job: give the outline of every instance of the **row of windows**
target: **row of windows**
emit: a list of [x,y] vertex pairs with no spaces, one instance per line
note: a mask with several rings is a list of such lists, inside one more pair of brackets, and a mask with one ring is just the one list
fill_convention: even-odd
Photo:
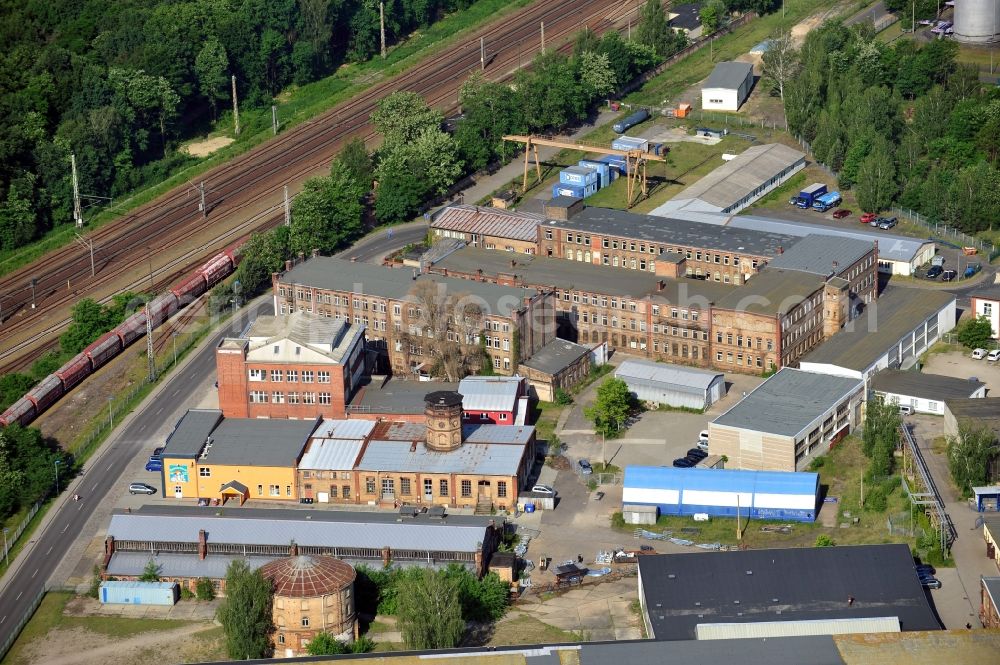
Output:
[[[764,357],[740,353],[725,352],[725,362],[742,366],[750,367],[763,368]],[[716,361],[720,363],[723,362],[724,355],[722,351],[716,351]],[[774,362],[769,360],[769,369],[774,369]]]
[[[280,382],[286,381],[292,383],[299,381],[300,374],[300,370],[286,370],[274,369],[268,370],[256,368],[249,368],[248,373],[249,381],[263,381]],[[311,383],[315,380],[319,383],[330,383],[330,372],[325,370],[313,371],[315,370],[301,370],[301,381],[304,383]]]
[[[773,339],[768,339],[764,340],[760,337],[756,337],[756,346],[754,347],[754,338],[749,336],[737,335],[734,336],[731,332],[725,335],[725,343],[729,345],[733,345],[735,340],[736,346],[748,348],[754,348],[761,350],[766,346],[767,351],[773,351]],[[723,333],[717,330],[716,337],[716,343],[723,344]]]
[[[279,404],[288,404],[295,405],[300,404],[311,405],[317,403],[317,393],[307,392],[302,393],[292,392],[285,393],[280,391],[274,391],[269,393],[264,391],[250,391],[249,396],[249,400],[251,404],[264,404],[268,403]],[[331,405],[331,394],[326,392],[320,392],[318,403],[322,405]]]

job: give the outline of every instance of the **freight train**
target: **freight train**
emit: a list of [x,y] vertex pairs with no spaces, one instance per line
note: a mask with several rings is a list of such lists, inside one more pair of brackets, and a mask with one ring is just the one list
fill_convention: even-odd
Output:
[[0,427],[15,423],[26,426],[75,386],[119,354],[133,342],[146,334],[148,316],[151,320],[151,327],[156,328],[161,325],[172,315],[206,292],[235,270],[239,259],[235,246],[220,253],[168,290],[147,303],[144,310],[133,314],[116,327],[102,335],[52,374],[44,378],[30,391],[0,415]]

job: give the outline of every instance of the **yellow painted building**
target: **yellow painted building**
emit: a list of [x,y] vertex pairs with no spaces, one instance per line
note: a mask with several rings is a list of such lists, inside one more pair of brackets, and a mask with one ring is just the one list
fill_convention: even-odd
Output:
[[181,420],[168,438],[162,454],[163,462],[162,480],[164,497],[216,500],[220,502],[235,500],[241,504],[249,498],[275,500],[299,501],[296,477],[297,464],[319,420],[241,419],[224,419],[220,410],[191,410]]

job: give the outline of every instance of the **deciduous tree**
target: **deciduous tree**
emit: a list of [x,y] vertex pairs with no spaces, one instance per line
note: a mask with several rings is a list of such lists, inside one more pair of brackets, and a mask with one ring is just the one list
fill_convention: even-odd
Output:
[[610,377],[599,386],[594,405],[585,409],[585,413],[594,423],[596,431],[603,433],[607,437],[617,436],[621,427],[634,407],[635,400],[626,383],[621,379]]
[[217,617],[224,630],[228,656],[234,659],[268,658],[272,651],[270,636],[273,629],[271,608],[272,602],[272,584],[257,570],[253,570],[242,560],[234,560],[226,570],[226,595],[217,611]]
[[998,455],[997,438],[993,430],[985,425],[969,421],[960,421],[958,436],[948,438],[948,462],[952,477],[963,496],[968,496],[972,491],[972,487],[985,485],[989,479],[989,462]]
[[398,594],[398,618],[404,642],[408,648],[421,650],[450,648],[457,645],[464,631],[465,625],[461,612],[459,585],[457,580],[440,572],[422,568],[419,574],[402,580]]
[[879,211],[887,209],[895,198],[899,190],[896,180],[896,170],[890,147],[886,141],[882,139],[875,141],[871,151],[861,164],[858,173],[856,193],[858,203],[865,211]]
[[635,39],[638,43],[643,44],[653,49],[659,58],[667,55],[667,45],[671,42],[672,30],[668,24],[667,18],[662,6],[661,0],[646,0],[640,11],[639,21],[636,32]]
[[788,31],[782,31],[769,38],[768,47],[763,56],[763,77],[769,80],[777,91],[784,107],[785,99],[785,87],[798,73],[800,66],[797,50]]
[[968,348],[973,349],[980,348],[984,348],[988,346],[992,337],[992,326],[990,320],[985,316],[980,316],[973,319],[966,321],[958,330],[956,334],[958,341]]
[[416,139],[424,129],[440,128],[443,118],[440,112],[429,107],[418,93],[407,91],[397,91],[383,98],[377,103],[376,108],[371,115],[372,124],[383,137],[386,143],[392,145],[403,144]]

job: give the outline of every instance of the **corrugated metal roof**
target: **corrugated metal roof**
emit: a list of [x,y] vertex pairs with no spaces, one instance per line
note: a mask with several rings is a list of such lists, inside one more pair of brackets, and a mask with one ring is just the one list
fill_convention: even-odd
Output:
[[515,411],[522,379],[518,377],[489,377],[471,376],[460,380],[458,391],[463,397],[463,410],[468,411]]
[[203,559],[191,554],[182,554],[116,551],[112,556],[107,567],[107,574],[114,576],[141,576],[151,558],[159,566],[160,576],[164,577],[224,579],[230,563],[235,560],[243,561],[253,570],[282,557],[249,556],[214,554]]
[[494,208],[485,208],[469,205],[455,205],[442,209],[431,223],[431,228],[437,228],[481,235],[486,235],[516,240],[534,242],[537,238],[537,228],[544,219],[542,215],[501,210]]
[[801,636],[901,632],[899,620],[895,615],[887,617],[868,617],[790,621],[764,621],[741,623],[715,623],[697,624],[696,629],[696,640],[717,640]]
[[347,470],[352,469],[364,444],[365,440],[314,438],[310,442],[307,449],[298,465],[298,469],[313,470]]
[[805,237],[783,253],[771,259],[768,268],[781,268],[826,276],[835,272],[841,274],[874,249],[874,241],[851,238],[838,237],[820,234],[814,234]]
[[734,406],[714,420],[712,424],[794,437],[816,419],[832,408],[842,399],[860,389],[863,384],[860,380],[799,370],[785,367],[761,384]]
[[470,443],[506,444],[524,445],[530,441],[535,432],[534,426],[517,426],[486,424],[469,424],[462,427],[463,442]]
[[377,425],[375,421],[359,419],[323,419],[313,434],[313,438],[340,439],[365,439]]
[[[199,530],[206,529],[212,542],[242,545],[287,545],[293,541],[304,546],[355,547],[361,548],[426,549],[472,552],[485,538],[486,519],[473,524],[449,516],[443,520],[415,519],[399,522],[396,514],[384,516],[372,513],[346,513],[339,511],[284,511],[258,510],[253,517],[207,515],[204,510],[197,509],[180,515],[149,513],[113,514],[107,533],[117,540],[164,542],[198,542]],[[274,519],[256,516],[275,513]],[[289,513],[306,513],[300,516],[290,517]]]
[[753,67],[752,63],[736,62],[721,62],[717,64],[708,78],[703,85],[701,89],[713,89],[717,88],[732,89],[738,89],[748,77],[752,75]]
[[428,449],[425,444],[400,441],[370,441],[356,468],[360,470],[427,473],[493,475],[516,475],[524,452],[523,447],[497,444],[481,444],[465,442],[458,449],[448,452],[439,452]]
[[560,339],[553,339],[536,352],[522,364],[528,367],[550,375],[554,375],[571,365],[582,357],[590,353],[589,348],[575,343]]
[[819,475],[812,472],[787,472],[697,468],[681,469],[672,467],[634,466],[625,467],[623,486],[627,488],[660,489],[674,489],[774,494],[815,496]]
[[663,387],[694,392],[702,392],[708,389],[718,377],[725,376],[721,372],[702,370],[695,368],[641,360],[628,359],[622,362],[615,372],[615,377],[624,379],[627,383],[632,380],[641,380],[654,387]]
[[171,434],[167,437],[164,453],[175,456],[194,457],[200,453],[208,437],[218,425],[224,416],[220,410],[189,409],[179,420]]

